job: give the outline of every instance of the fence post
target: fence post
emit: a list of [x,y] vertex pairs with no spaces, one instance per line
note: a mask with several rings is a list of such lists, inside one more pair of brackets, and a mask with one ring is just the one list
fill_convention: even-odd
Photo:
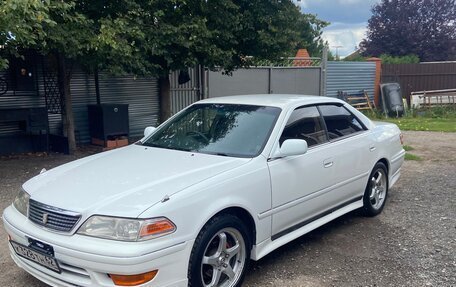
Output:
[[375,62],[376,68],[375,78],[374,85],[374,99],[375,105],[376,107],[380,107],[380,91],[381,71],[381,60],[382,59],[373,57],[366,60],[370,62]]
[[328,47],[326,46],[324,46],[322,55],[320,67],[321,71],[320,76],[320,96],[326,96],[326,81],[327,69],[328,51]]

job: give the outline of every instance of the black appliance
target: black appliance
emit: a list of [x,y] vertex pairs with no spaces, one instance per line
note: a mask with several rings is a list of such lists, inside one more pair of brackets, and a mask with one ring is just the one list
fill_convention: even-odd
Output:
[[109,139],[124,136],[128,137],[129,133],[129,123],[128,104],[98,104],[96,105],[88,105],[89,126],[90,134],[91,138],[99,139],[105,141]]

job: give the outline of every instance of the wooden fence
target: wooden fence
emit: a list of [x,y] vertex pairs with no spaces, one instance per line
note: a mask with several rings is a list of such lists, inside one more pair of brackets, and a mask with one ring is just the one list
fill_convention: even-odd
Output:
[[402,92],[402,96],[406,98],[408,103],[410,103],[410,96],[412,92],[419,91],[439,90],[446,89],[452,89],[456,88],[456,62],[440,62],[436,63],[403,64],[382,64],[382,75],[381,77],[382,83],[397,82],[400,84]]

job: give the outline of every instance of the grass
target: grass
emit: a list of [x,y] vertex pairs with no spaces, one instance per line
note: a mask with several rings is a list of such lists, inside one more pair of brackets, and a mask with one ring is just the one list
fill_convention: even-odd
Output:
[[411,146],[407,145],[403,145],[403,149],[406,151],[411,151],[415,149]]
[[435,107],[424,109],[407,111],[407,112],[402,118],[386,117],[379,112],[369,112],[365,114],[373,120],[377,120],[395,123],[402,130],[425,131],[455,132],[456,132],[456,107]]
[[456,119],[434,118],[430,118],[418,117],[416,118],[391,118],[381,119],[384,121],[395,123],[401,130],[424,131],[431,131],[452,132],[456,132]]
[[421,161],[424,160],[421,157],[410,153],[405,153],[405,160]]

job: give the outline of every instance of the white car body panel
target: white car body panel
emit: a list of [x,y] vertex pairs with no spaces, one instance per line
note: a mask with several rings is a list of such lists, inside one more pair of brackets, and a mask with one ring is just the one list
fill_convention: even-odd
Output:
[[[151,205],[160,201],[165,195],[169,196],[185,188],[230,169],[234,168],[249,161],[249,159],[222,157],[204,154],[193,154],[186,152],[146,147],[135,145],[131,145],[123,148],[91,156],[65,164],[58,168],[50,170],[33,178],[24,184],[23,188],[36,200],[40,202],[45,202],[49,205],[81,213],[112,215],[124,217],[136,217]],[[64,191],[66,196],[60,196]]]
[[[251,95],[217,98],[204,100],[199,103],[247,104],[280,107],[282,110],[261,154],[253,158],[238,158],[155,148],[135,145],[81,159],[48,171],[33,178],[22,186],[30,194],[31,199],[56,207],[80,213],[82,218],[70,233],[61,233],[50,231],[33,223],[11,206],[4,211],[3,218],[5,228],[12,240],[27,245],[27,238],[36,239],[54,247],[56,259],[69,270],[59,274],[19,257],[11,250],[14,261],[31,274],[52,286],[114,286],[106,273],[138,274],[159,268],[159,273],[152,281],[141,286],[159,287],[172,286],[187,286],[187,268],[194,241],[202,227],[216,214],[227,209],[241,210],[249,214],[254,224],[255,235],[251,258],[257,260],[290,241],[346,213],[363,206],[362,198],[371,170],[380,159],[387,163],[390,188],[397,180],[405,153],[399,140],[400,132],[396,125],[383,123],[374,123],[351,106],[345,105],[363,124],[367,130],[330,142],[309,148],[305,154],[276,159],[272,158],[279,147],[278,140],[291,112],[297,107],[322,103],[344,103],[338,99],[313,96],[285,95]],[[123,242],[96,238],[76,234],[77,229],[92,215],[103,215],[134,218],[150,218],[163,216],[171,220],[178,228],[173,234],[141,242]]]

